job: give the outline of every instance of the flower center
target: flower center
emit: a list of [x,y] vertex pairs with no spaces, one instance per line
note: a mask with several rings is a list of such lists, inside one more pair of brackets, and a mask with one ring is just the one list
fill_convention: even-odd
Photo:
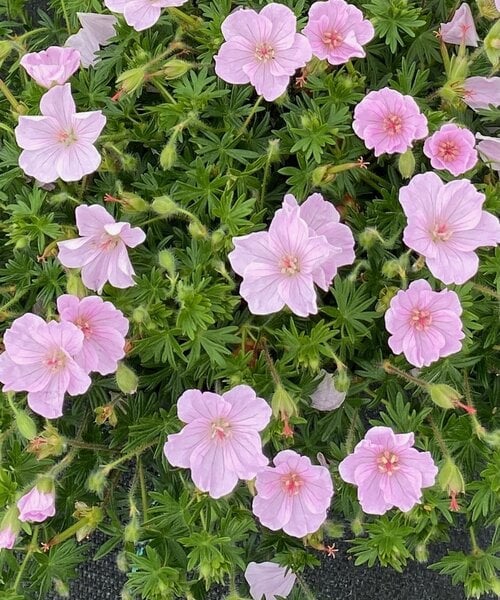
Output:
[[424,310],[414,309],[411,314],[411,324],[417,331],[427,330],[430,326],[432,322],[432,316],[430,311]]
[[385,132],[389,135],[394,135],[400,133],[402,128],[402,118],[398,115],[392,114],[384,118],[383,123],[383,127]]
[[444,161],[452,161],[456,159],[459,154],[459,150],[456,143],[452,141],[445,141],[439,144],[437,153],[440,158]]
[[322,35],[322,39],[323,43],[331,48],[335,48],[339,47],[342,43],[344,39],[339,32],[334,30],[332,31],[325,31]]
[[287,255],[282,258],[279,265],[282,274],[293,275],[300,271],[297,257],[291,256],[292,255]]
[[54,349],[45,359],[45,364],[50,371],[55,373],[60,371],[66,366],[67,358],[66,354],[62,350],[58,349]]
[[450,239],[453,233],[446,224],[437,224],[431,232],[431,234],[433,241],[446,241]]
[[92,333],[92,329],[89,323],[84,316],[80,316],[74,323],[82,332],[84,334],[85,338],[87,338],[91,337]]
[[255,52],[255,56],[257,60],[266,62],[271,59],[273,59],[275,55],[275,51],[273,47],[267,43],[264,42],[256,46]]
[[282,488],[287,494],[292,495],[296,495],[300,493],[300,489],[303,485],[303,481],[298,474],[294,473],[290,473],[281,477]]
[[67,147],[72,145],[73,144],[78,141],[78,139],[75,132],[71,129],[70,131],[61,131],[58,133],[57,140],[58,142]]
[[113,236],[108,234],[104,234],[101,238],[99,243],[97,245],[100,251],[109,251],[114,250],[120,241],[121,240],[120,236]]
[[381,473],[385,473],[390,476],[391,476],[400,468],[398,456],[394,453],[386,449],[383,453],[381,453],[377,459],[377,464],[378,468]]
[[222,441],[231,436],[231,428],[230,423],[223,418],[219,418],[211,423],[211,438],[216,440]]

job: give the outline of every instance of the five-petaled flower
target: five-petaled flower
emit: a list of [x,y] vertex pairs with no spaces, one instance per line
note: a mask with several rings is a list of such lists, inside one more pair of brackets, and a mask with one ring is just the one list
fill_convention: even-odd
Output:
[[163,8],[170,7],[177,7],[185,4],[188,0],[104,0],[105,6],[114,12],[123,14],[126,22],[137,31],[142,31],[151,27],[159,20]]
[[451,21],[447,23],[441,23],[440,32],[441,39],[446,43],[477,47],[479,39],[476,30],[473,16],[469,5],[464,1],[456,11]]
[[80,65],[80,55],[79,51],[72,48],[68,48],[52,46],[43,51],[25,54],[21,59],[20,64],[33,79],[41,86],[46,88],[50,88],[55,85],[63,85],[78,69]]
[[472,168],[477,163],[478,157],[475,147],[475,139],[473,133],[466,129],[453,124],[445,124],[431,136],[425,140],[423,150],[425,155],[430,158],[432,167],[439,170],[447,170],[455,176],[461,175]]
[[245,576],[250,588],[250,594],[253,600],[276,600],[276,597],[285,598],[289,595],[294,585],[296,578],[295,574],[290,570],[275,563],[269,561],[260,563],[250,562],[245,571]]

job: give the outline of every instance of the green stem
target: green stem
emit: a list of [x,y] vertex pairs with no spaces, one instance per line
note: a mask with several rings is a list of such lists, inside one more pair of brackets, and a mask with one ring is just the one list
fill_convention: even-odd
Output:
[[245,133],[249,125],[259,106],[263,100],[263,96],[259,96],[257,100],[254,104],[250,112],[242,126],[239,131],[237,137],[238,138]]
[[309,587],[303,578],[299,573],[295,573],[298,582],[304,593],[304,599],[307,600],[316,600],[315,596],[314,596]]
[[354,446],[354,438],[355,428],[358,419],[359,409],[355,409],[349,428],[348,433],[346,439],[346,450],[347,454],[351,454]]
[[421,379],[414,377],[407,373],[394,366],[387,360],[383,362],[382,367],[386,373],[390,374],[394,374],[419,387],[423,389],[427,389],[428,383]]
[[68,34],[71,35],[72,31],[68,13],[65,0],[60,0],[60,2],[64,17]]
[[271,161],[269,154],[268,154],[266,162],[264,169],[263,177],[258,201],[258,208],[260,211],[263,207],[267,184],[269,178]]
[[265,358],[273,381],[276,386],[282,386],[281,379],[277,371],[267,345],[267,341],[263,338],[261,338],[261,344],[264,351]]
[[142,460],[140,456],[141,455],[137,455],[137,464],[139,480],[141,492],[142,510],[143,514],[142,517],[144,523],[147,519],[148,513],[148,499],[146,483],[144,469]]
[[107,464],[103,467],[108,473],[115,468],[124,462],[130,460],[136,456],[141,454],[145,451],[153,446],[158,443],[158,439],[148,443],[141,446],[137,449],[124,455],[112,462]]
[[3,305],[0,308],[0,314],[3,312],[12,305],[14,304],[27,293],[28,290],[22,290],[24,291],[19,291],[8,301]]
[[3,94],[12,107],[16,113],[21,114],[23,113],[23,109],[21,104],[19,103],[11,92],[6,83],[0,78],[0,90]]
[[479,291],[485,295],[487,295],[492,297],[498,300],[500,300],[500,294],[496,292],[496,291],[486,286],[474,283],[472,286],[475,290]]
[[31,542],[28,547],[27,551],[16,577],[14,584],[14,590],[17,592],[21,582],[22,577],[30,558],[33,553],[37,548],[37,542],[39,530],[39,526],[35,526],[33,532]]
[[47,475],[56,478],[72,463],[72,461],[76,458],[77,454],[77,448],[72,448],[64,458],[50,469]]
[[473,555],[477,555],[481,553],[481,550],[477,542],[476,536],[473,527],[471,527],[473,526],[469,527],[469,532],[471,541],[472,549],[472,553]]
[[66,444],[75,448],[92,450],[96,451],[100,451],[115,452],[115,450],[111,449],[105,445],[90,443],[78,440],[66,439]]
[[434,436],[439,447],[442,453],[444,458],[451,461],[451,454],[447,447],[439,429],[436,424],[433,418],[429,417],[428,419],[432,429]]

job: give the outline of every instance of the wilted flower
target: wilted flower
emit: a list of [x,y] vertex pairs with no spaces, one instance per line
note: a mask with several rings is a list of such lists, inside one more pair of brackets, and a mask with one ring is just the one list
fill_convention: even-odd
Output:
[[15,129],[16,142],[23,150],[19,158],[19,165],[24,172],[44,183],[51,183],[60,178],[67,182],[80,180],[84,175],[94,172],[100,165],[101,157],[94,145],[106,122],[105,116],[99,111],[77,113],[74,101],[71,94],[71,87],[69,83],[62,86],[55,86],[45,93],[40,102],[41,116],[20,116],[18,125]]
[[476,137],[479,141],[476,147],[482,160],[493,169],[500,172],[500,139],[479,134],[476,134]]
[[366,56],[363,45],[369,42],[374,36],[374,28],[370,21],[363,18],[363,13],[356,7],[342,0],[330,0],[313,3],[309,11],[309,20],[302,32],[309,40],[314,55],[320,59],[327,59],[330,64],[335,65],[344,64],[352,58]]
[[276,596],[282,598],[286,598],[290,593],[295,583],[296,577],[292,571],[273,562],[261,562],[263,563],[250,562],[245,571],[245,577],[250,587],[250,594],[253,600],[276,600]]
[[462,99],[469,107],[475,110],[482,109],[487,109],[491,106],[496,107],[500,106],[500,77],[491,77],[489,78],[476,76],[465,79],[462,85]]
[[101,298],[96,296],[86,297],[81,300],[75,296],[66,294],[61,296],[57,299],[57,307],[62,321],[67,321],[72,323],[80,329],[84,336],[82,351],[74,357],[76,361],[87,372],[96,371],[103,375],[107,375],[116,371],[119,360],[125,356],[125,336],[128,330],[129,324],[121,311],[115,308],[111,302],[104,302]]
[[20,64],[35,81],[41,86],[46,88],[50,88],[55,85],[63,85],[78,70],[80,63],[80,53],[76,50],[72,48],[64,48],[55,46],[51,46],[46,50],[39,52],[25,54],[21,59]]
[[335,386],[335,379],[334,375],[322,370],[323,377],[320,383],[316,389],[311,395],[311,406],[317,410],[326,411],[330,411],[339,408],[344,402],[347,392],[337,390]]
[[358,487],[358,499],[364,512],[370,514],[382,515],[395,506],[406,513],[422,500],[422,488],[433,486],[438,470],[429,452],[420,452],[414,448],[414,433],[395,434],[389,427],[373,427],[366,434],[364,439],[358,443],[353,452],[346,457],[339,465],[339,471],[343,480]]
[[58,243],[59,252],[58,257],[60,261],[66,268],[82,268],[81,274],[84,285],[88,288],[101,293],[105,283],[109,281],[115,288],[126,288],[135,285],[132,277],[135,273],[127,253],[127,247],[134,248],[145,240],[145,233],[138,227],[131,228],[129,223],[121,222],[115,222],[114,218],[100,205],[81,205],[76,208],[75,214],[78,231],[82,237],[68,240]]
[[42,522],[55,515],[55,493],[53,479],[45,478],[38,482],[36,486],[18,500],[17,505],[19,512],[19,520],[23,522]]
[[263,430],[269,422],[272,410],[265,400],[257,397],[253,389],[245,385],[240,385],[221,395],[197,390],[186,390],[177,402],[178,418],[186,424],[180,433],[169,435],[164,447],[164,452],[170,464],[185,468],[190,468],[193,481],[197,487],[214,498],[219,498],[228,494],[234,489],[239,479],[248,480],[253,479],[258,471],[267,464],[268,460],[262,452],[262,444],[259,432]]
[[479,38],[476,30],[473,16],[469,5],[464,1],[456,11],[452,19],[449,23],[441,23],[440,32],[440,37],[444,42],[452,44],[462,44],[468,46],[477,47]]
[[231,84],[242,84],[251,83],[256,89],[257,93],[269,101],[275,100],[285,92],[291,77],[298,68],[305,66],[312,56],[309,42],[305,36],[296,32],[297,25],[295,16],[291,9],[281,4],[269,3],[258,13],[250,9],[237,10],[228,16],[222,24],[222,32],[225,40],[215,58],[215,71],[220,78]]
[[428,267],[432,274],[446,284],[462,284],[473,276],[478,270],[478,258],[474,251],[481,246],[495,246],[500,240],[500,224],[495,216],[481,209],[486,195],[477,191],[473,184],[466,179],[452,181],[446,184],[433,172],[415,175],[408,185],[400,189],[399,200],[409,221],[402,237],[406,245],[424,256]]
[[428,136],[427,118],[421,113],[419,107],[411,96],[402,94],[389,88],[384,88],[380,90],[368,93],[362,101],[355,107],[353,126],[355,133],[364,141],[367,148],[374,150],[375,156],[379,156],[384,153],[404,153],[407,149],[412,147],[413,141]]
[[188,0],[105,0],[106,7],[114,12],[123,14],[128,25],[133,27],[137,31],[141,31],[151,27],[157,22],[161,15],[162,8],[169,7],[177,7],[183,5]]
[[278,453],[273,461],[275,466],[262,468],[257,474],[255,484],[257,493],[253,501],[253,511],[263,525],[272,530],[282,529],[289,535],[300,538],[317,531],[326,519],[328,510],[333,494],[333,486],[331,476],[326,467],[313,465],[308,457],[302,456],[291,450],[286,450]]
[[114,16],[94,13],[83,13],[77,12],[78,18],[82,27],[76,34],[69,36],[66,41],[65,46],[77,49],[80,53],[81,57],[81,65],[84,67],[94,66],[98,61],[97,53],[101,46],[106,46],[115,35],[115,27],[118,21]]
[[425,155],[431,160],[431,164],[434,169],[443,169],[447,170],[455,176],[461,175],[470,169],[476,164],[478,159],[477,152],[474,147],[475,143],[474,135],[467,129],[453,124],[445,124],[431,136],[425,140],[423,150]]
[[389,310],[385,313],[385,322],[388,332],[392,334],[389,338],[388,342],[391,349],[395,354],[404,354],[409,363],[417,367],[428,366],[440,358],[453,354],[461,349],[462,345],[461,340],[466,336],[463,332],[460,317],[462,310],[457,293],[444,289],[440,292],[434,292],[427,281],[421,279],[411,283],[407,290],[400,290],[391,301]]
[[0,356],[0,381],[4,384],[3,391],[28,391],[28,404],[33,411],[49,419],[61,417],[64,394],[77,395],[86,392],[90,385],[91,381],[86,371],[73,358],[81,351],[83,343],[83,334],[74,324],[65,322],[61,323],[54,321],[47,323],[39,317],[29,312],[14,321],[12,325],[4,334],[5,351]]

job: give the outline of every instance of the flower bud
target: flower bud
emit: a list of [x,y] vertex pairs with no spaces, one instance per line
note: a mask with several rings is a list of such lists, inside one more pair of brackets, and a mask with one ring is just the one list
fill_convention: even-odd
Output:
[[119,571],[123,573],[127,573],[129,570],[129,566],[127,558],[126,553],[122,551],[116,556],[116,565]]
[[495,23],[491,28],[488,34],[484,39],[484,49],[489,60],[494,67],[498,65],[500,61],[500,19],[495,22]]
[[295,401],[282,385],[278,384],[272,397],[271,404],[273,416],[277,418],[282,418],[286,415],[287,417],[296,416],[298,415],[298,409]]
[[416,560],[420,563],[427,563],[429,558],[429,554],[427,546],[425,543],[418,543],[415,549],[415,556]]
[[428,384],[427,389],[432,401],[438,406],[445,409],[450,409],[454,408],[456,404],[462,397],[455,389],[448,385],[444,384]]
[[351,522],[351,530],[356,537],[357,537],[361,536],[364,532],[363,522],[362,522],[361,518],[357,517]]
[[20,530],[19,512],[17,506],[14,504],[7,510],[2,519],[0,525],[0,549],[11,549],[14,547],[17,536]]
[[29,238],[26,236],[20,236],[16,241],[14,248],[17,250],[21,250],[25,248],[29,247]]
[[91,472],[87,480],[86,485],[89,491],[96,493],[101,498],[103,494],[107,484],[107,480],[106,475],[104,469],[99,468]]
[[274,162],[278,162],[280,159],[280,139],[271,139],[268,143],[267,155],[269,162],[273,163]]
[[102,406],[97,407],[94,409],[95,417],[95,424],[101,425],[108,422],[111,427],[116,427],[118,420],[115,409],[113,404],[107,404]]
[[43,460],[43,459],[55,456],[60,456],[65,451],[66,445],[66,441],[64,437],[60,435],[57,429],[52,424],[47,424],[44,428],[40,435],[33,438],[27,448],[27,451],[35,455],[38,460]]
[[149,321],[150,319],[149,314],[147,308],[141,305],[134,309],[132,313],[132,320],[133,322],[138,324],[142,324]]
[[382,266],[382,274],[386,277],[391,279],[396,277],[401,274],[401,270],[402,268],[399,260],[393,259],[385,262]]
[[176,79],[181,77],[185,74],[192,68],[192,64],[188,62],[179,59],[173,58],[166,62],[162,70],[165,79],[170,80]]
[[149,211],[149,205],[143,198],[136,194],[128,192],[122,192],[121,195],[122,202],[122,206],[125,212],[135,212],[140,213]]
[[408,179],[412,176],[415,170],[416,161],[413,153],[410,147],[404,153],[400,154],[398,161],[398,169],[400,173],[403,178]]
[[223,246],[226,235],[223,229],[217,229],[216,231],[211,234],[211,243],[214,250],[218,250],[219,249]]
[[69,598],[70,596],[69,588],[67,584],[60,579],[56,578],[54,578],[53,582],[54,588],[54,590],[60,598]]
[[437,478],[437,482],[443,491],[444,491],[451,497],[450,510],[459,511],[459,507],[456,498],[458,494],[465,492],[465,483],[461,471],[451,457],[448,457],[440,470]]
[[160,155],[160,163],[161,167],[165,170],[171,169],[177,160],[177,153],[175,141],[170,140],[164,147]]
[[140,67],[136,67],[128,70],[122,73],[117,79],[118,87],[127,93],[133,92],[139,89],[145,81],[146,75],[144,68]]
[[476,0],[476,4],[477,4],[480,15],[483,17],[491,20],[500,18],[500,13],[496,7],[495,0]]
[[392,299],[398,292],[400,289],[394,286],[388,286],[390,287],[385,287],[380,291],[378,300],[375,309],[376,312],[381,313],[385,313],[389,307]]
[[167,250],[163,250],[158,253],[158,261],[161,267],[166,270],[170,277],[175,277],[176,271],[176,263],[175,258],[173,252]]
[[200,222],[196,220],[191,220],[188,226],[188,230],[191,236],[195,239],[208,239],[208,231],[206,227]]
[[140,537],[141,529],[139,521],[136,515],[134,514],[129,522],[125,527],[124,532],[124,541],[135,544],[139,541]]
[[11,43],[7,40],[0,40],[0,65],[8,56],[12,50],[13,47]]
[[23,438],[30,440],[36,437],[37,433],[37,427],[34,421],[24,410],[20,409],[16,409],[15,414],[15,422],[17,429]]
[[318,187],[323,184],[326,184],[331,182],[335,179],[336,175],[328,173],[328,165],[323,165],[314,169],[312,173],[311,180],[313,186]]
[[87,292],[85,287],[83,284],[79,271],[72,269],[68,269],[66,277],[66,289],[67,293],[76,296],[81,299],[85,297]]
[[158,214],[162,216],[167,217],[177,214],[179,208],[177,204],[168,196],[161,196],[156,198],[155,198],[151,206],[154,211]]
[[363,249],[367,250],[372,247],[377,243],[384,243],[384,240],[379,232],[375,228],[369,227],[363,230],[359,235],[358,240],[360,245]]
[[117,385],[120,390],[121,391],[126,394],[133,394],[137,391],[138,383],[138,377],[136,373],[122,362],[119,362],[117,370],[115,376]]

